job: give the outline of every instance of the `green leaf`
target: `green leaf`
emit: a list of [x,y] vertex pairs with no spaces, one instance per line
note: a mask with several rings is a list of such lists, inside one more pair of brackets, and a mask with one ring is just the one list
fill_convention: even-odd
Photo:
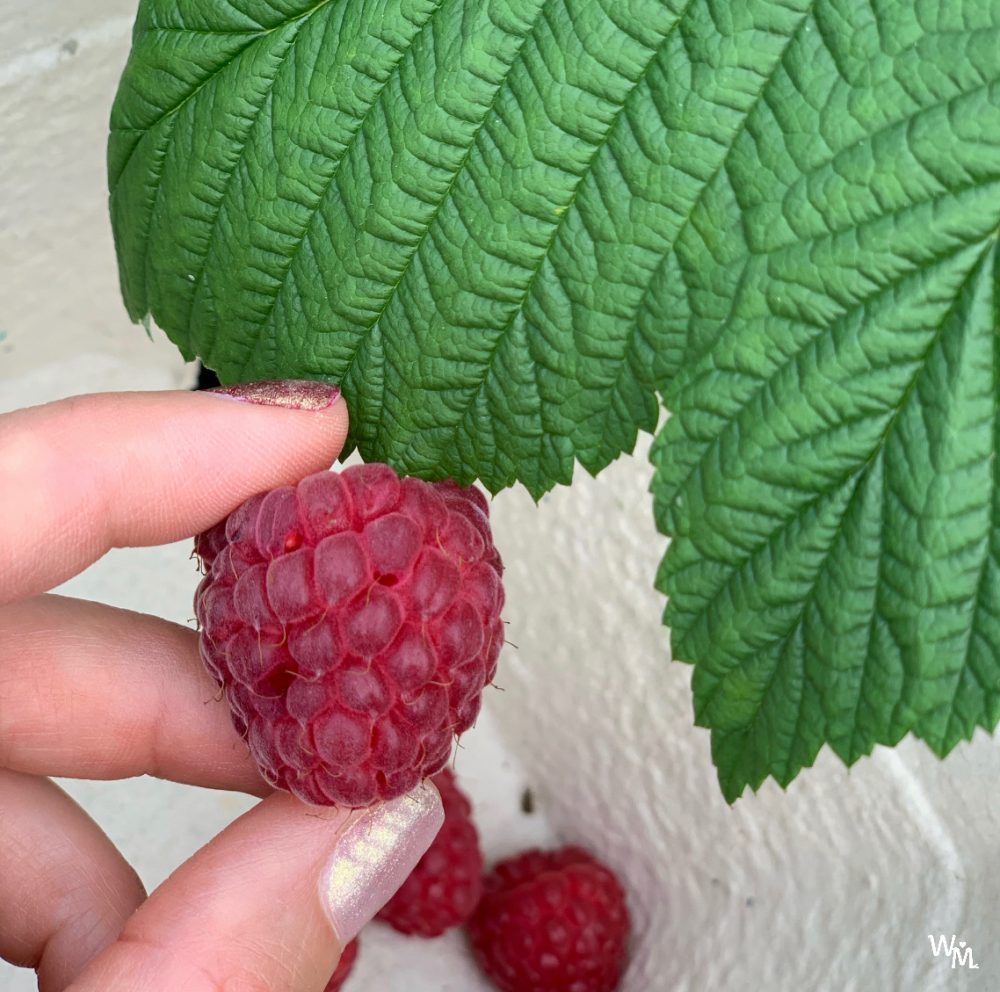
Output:
[[673,539],[659,575],[677,657],[693,662],[697,721],[713,730],[713,753],[729,799],[771,775],[786,784],[828,742],[846,762],[913,731],[940,753],[1000,717],[1000,540],[997,533],[997,230],[1000,219],[1000,0],[270,0],[141,0],[132,52],[113,111],[109,159],[111,206],[124,298],[133,319],[154,318],[189,357],[198,354],[225,379],[312,376],[343,382],[361,454],[425,477],[481,478],[493,491],[519,480],[536,495],[571,478],[575,461],[595,473],[656,424],[657,392],[673,413],[654,446],[657,523]]
[[198,354],[226,380],[280,376],[320,377],[342,382],[352,413],[352,439],[366,456],[426,477],[480,478],[494,491],[519,479],[536,495],[571,477],[575,460],[595,473],[657,423],[656,383],[679,361],[688,315],[672,245],[755,100],[758,80],[773,68],[806,0],[741,4],[645,0],[141,0],[131,56],[113,109],[109,157],[111,208],[124,297],[133,320],[152,316],[189,358]]
[[979,726],[992,729],[1000,716],[1000,495],[997,462],[1000,368],[997,241],[1000,218],[1000,3],[979,1],[911,2],[814,2],[793,30],[773,71],[759,78],[753,108],[694,207],[675,246],[678,299],[686,299],[690,331],[663,397],[672,414],[653,446],[658,526],[673,539],[659,574],[676,657],[693,662],[696,721],[712,730],[712,750],[729,801],[771,776],[784,786],[828,744],[846,763],[912,732],[942,756]]

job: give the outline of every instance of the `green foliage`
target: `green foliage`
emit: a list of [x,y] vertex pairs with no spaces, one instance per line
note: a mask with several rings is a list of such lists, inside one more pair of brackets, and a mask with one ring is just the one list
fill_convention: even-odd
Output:
[[1000,209],[1000,4],[810,3],[771,71],[762,70],[755,105],[691,214],[691,241],[678,248],[690,329],[677,373],[664,389],[673,416],[654,445],[658,524],[674,538],[659,574],[676,656],[696,662],[693,682],[697,722],[712,729],[714,758],[728,799],[772,776],[785,785],[828,743],[846,763],[912,731],[942,755],[981,725],[992,729],[1000,715],[1000,497],[997,485],[997,231]]
[[770,774],[785,784],[828,743],[846,762],[913,731],[940,753],[1000,717],[1000,547],[995,460],[997,433],[997,238],[1000,208],[1000,0],[141,0],[131,57],[113,111],[109,161],[111,205],[124,297],[134,320],[150,315],[189,357],[199,355],[226,380],[305,375],[343,382],[361,454],[425,477],[479,478],[493,491],[520,480],[535,496],[571,478],[575,460],[595,473],[656,425],[659,395],[673,414],[654,444],[656,519],[673,541],[659,573],[676,657],[693,662],[697,720],[710,728],[723,791],[732,799]]

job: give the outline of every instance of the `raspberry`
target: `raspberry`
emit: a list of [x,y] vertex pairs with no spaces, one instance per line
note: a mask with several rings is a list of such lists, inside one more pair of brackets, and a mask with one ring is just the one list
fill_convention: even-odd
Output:
[[573,846],[553,851],[531,850],[497,865],[485,881],[483,898],[468,925],[469,942],[480,965],[502,992],[612,992],[617,988],[625,965],[629,927],[629,919],[623,891],[615,875],[587,852]]
[[335,971],[325,987],[324,992],[339,992],[355,965],[359,947],[359,939],[355,937],[344,949]]
[[482,891],[483,861],[468,799],[458,786],[451,771],[446,769],[433,778],[441,795],[445,814],[444,823],[433,843],[413,870],[403,885],[377,916],[402,933],[433,938],[466,921],[476,907]]
[[501,561],[492,541],[486,499],[478,490],[400,477],[388,466],[373,464],[311,475],[302,482],[253,497],[195,541],[206,574],[194,598],[204,664],[226,693],[236,728],[244,737],[266,781],[312,804],[361,807],[406,793],[447,764],[454,738],[469,728],[479,713],[482,689],[493,679],[503,639]]

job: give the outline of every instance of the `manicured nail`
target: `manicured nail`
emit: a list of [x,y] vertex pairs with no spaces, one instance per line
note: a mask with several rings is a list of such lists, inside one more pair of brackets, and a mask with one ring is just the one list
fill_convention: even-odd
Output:
[[432,784],[424,783],[408,794],[366,810],[351,822],[339,839],[332,857],[321,875],[320,894],[324,909],[340,942],[345,944],[356,936],[400,887],[430,845],[442,825],[444,817],[440,796]]
[[210,389],[206,393],[243,402],[259,405],[311,411],[319,411],[331,407],[340,396],[340,388],[323,382],[312,380],[278,380],[244,383]]

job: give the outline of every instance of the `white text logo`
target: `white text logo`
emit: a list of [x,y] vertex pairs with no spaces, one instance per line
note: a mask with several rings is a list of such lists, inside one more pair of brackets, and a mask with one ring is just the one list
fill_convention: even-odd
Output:
[[936,939],[934,935],[928,935],[932,952],[935,958],[941,956],[950,957],[952,969],[962,966],[972,969],[978,969],[979,965],[974,962],[971,947],[967,946],[967,941],[957,941],[955,933],[951,935],[950,942],[944,934],[939,934]]

